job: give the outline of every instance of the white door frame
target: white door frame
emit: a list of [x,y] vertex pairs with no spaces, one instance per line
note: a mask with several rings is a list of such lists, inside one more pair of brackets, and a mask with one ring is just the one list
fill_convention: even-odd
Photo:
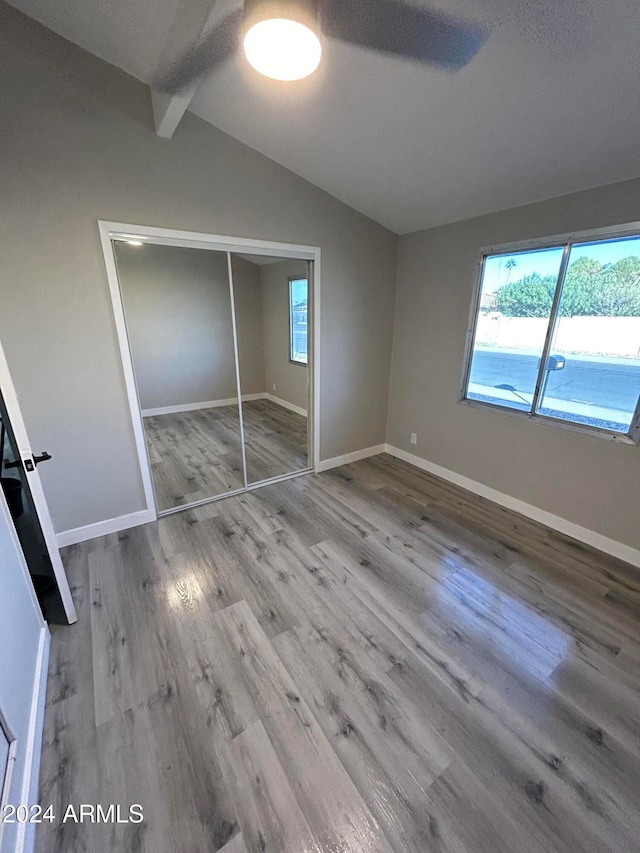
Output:
[[[313,265],[312,300],[312,329],[309,364],[309,401],[308,405],[311,443],[310,454],[313,464],[307,470],[274,478],[217,496],[212,500],[226,497],[318,469],[320,450],[320,396],[319,392],[320,360],[320,307],[321,251],[319,247],[235,237],[98,220],[98,225],[112,305],[127,395],[147,510],[158,516],[142,416],[125,316],[123,300],[112,241],[133,239],[152,244],[182,247],[311,261]],[[185,510],[189,505],[177,507],[173,511]],[[197,503],[208,503],[209,499]]]
[[[50,633],[39,604],[19,538],[4,495],[0,494],[0,523],[7,527],[14,548],[18,570],[23,576],[36,621],[35,626],[39,633],[38,651],[33,663],[33,683],[31,687],[31,705],[26,726],[24,716],[17,717],[14,710],[13,726],[0,707],[0,729],[4,729],[5,736],[10,743],[8,760],[4,777],[0,777],[0,807],[7,803],[17,765],[23,776],[19,798],[12,796],[13,803],[37,803],[38,781],[41,752],[41,745],[50,643]],[[35,825],[27,822],[20,822],[14,840],[16,851],[29,851],[33,849]],[[4,824],[0,823],[0,848],[2,848]],[[14,581],[20,583],[19,574]],[[23,618],[27,615],[23,612],[19,615]]]
[[61,558],[54,529],[37,466],[33,462],[33,454],[19,404],[18,398],[3,348],[0,341],[0,387],[12,429],[29,486],[52,566],[66,616],[69,624],[76,622],[77,617],[67,577]]

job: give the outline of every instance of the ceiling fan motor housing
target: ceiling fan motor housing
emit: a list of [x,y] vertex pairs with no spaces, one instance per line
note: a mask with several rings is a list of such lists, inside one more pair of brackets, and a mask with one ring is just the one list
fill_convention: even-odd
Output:
[[295,21],[302,24],[318,35],[318,17],[317,0],[245,0],[244,7],[244,15],[243,36],[253,26],[262,21],[273,19],[283,19]]

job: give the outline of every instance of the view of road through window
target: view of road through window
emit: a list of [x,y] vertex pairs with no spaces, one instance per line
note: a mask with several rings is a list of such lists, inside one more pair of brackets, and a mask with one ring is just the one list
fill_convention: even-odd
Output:
[[549,323],[555,321],[547,368],[544,372],[536,413],[577,423],[627,433],[640,393],[640,237],[572,244],[555,318],[550,315],[562,263],[563,247],[490,256],[485,259],[467,394],[468,398],[527,412],[531,411],[541,357]]

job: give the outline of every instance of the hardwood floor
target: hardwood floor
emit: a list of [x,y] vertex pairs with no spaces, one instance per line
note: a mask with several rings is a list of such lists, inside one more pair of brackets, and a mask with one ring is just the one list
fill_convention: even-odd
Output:
[[[143,418],[158,509],[165,510],[242,488],[244,483],[238,406],[226,406],[162,415],[150,416]],[[248,481],[252,483],[307,468],[307,419],[268,400],[243,401],[243,412]]]
[[65,558],[79,615],[77,626],[53,629],[41,778],[41,803],[61,814],[68,803],[120,803],[124,816],[133,802],[144,806],[143,824],[41,824],[36,838],[39,853],[134,851],[173,853],[436,851],[443,853],[592,853],[640,850],[640,572],[385,455],[318,475],[310,475],[171,516],[156,523],[66,549]]

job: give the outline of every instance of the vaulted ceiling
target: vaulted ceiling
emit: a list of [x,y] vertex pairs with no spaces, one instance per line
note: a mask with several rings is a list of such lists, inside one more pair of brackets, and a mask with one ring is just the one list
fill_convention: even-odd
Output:
[[[279,83],[260,77],[241,55],[204,79],[189,107],[196,114],[400,234],[640,175],[640,2],[630,0],[413,0],[415,5],[428,5],[486,26],[490,37],[469,65],[455,72],[415,64],[325,39],[321,67],[312,77],[297,83]],[[185,45],[199,34],[213,7],[213,0],[13,0],[13,5],[70,40],[147,83]],[[228,5],[238,0],[217,0]]]

